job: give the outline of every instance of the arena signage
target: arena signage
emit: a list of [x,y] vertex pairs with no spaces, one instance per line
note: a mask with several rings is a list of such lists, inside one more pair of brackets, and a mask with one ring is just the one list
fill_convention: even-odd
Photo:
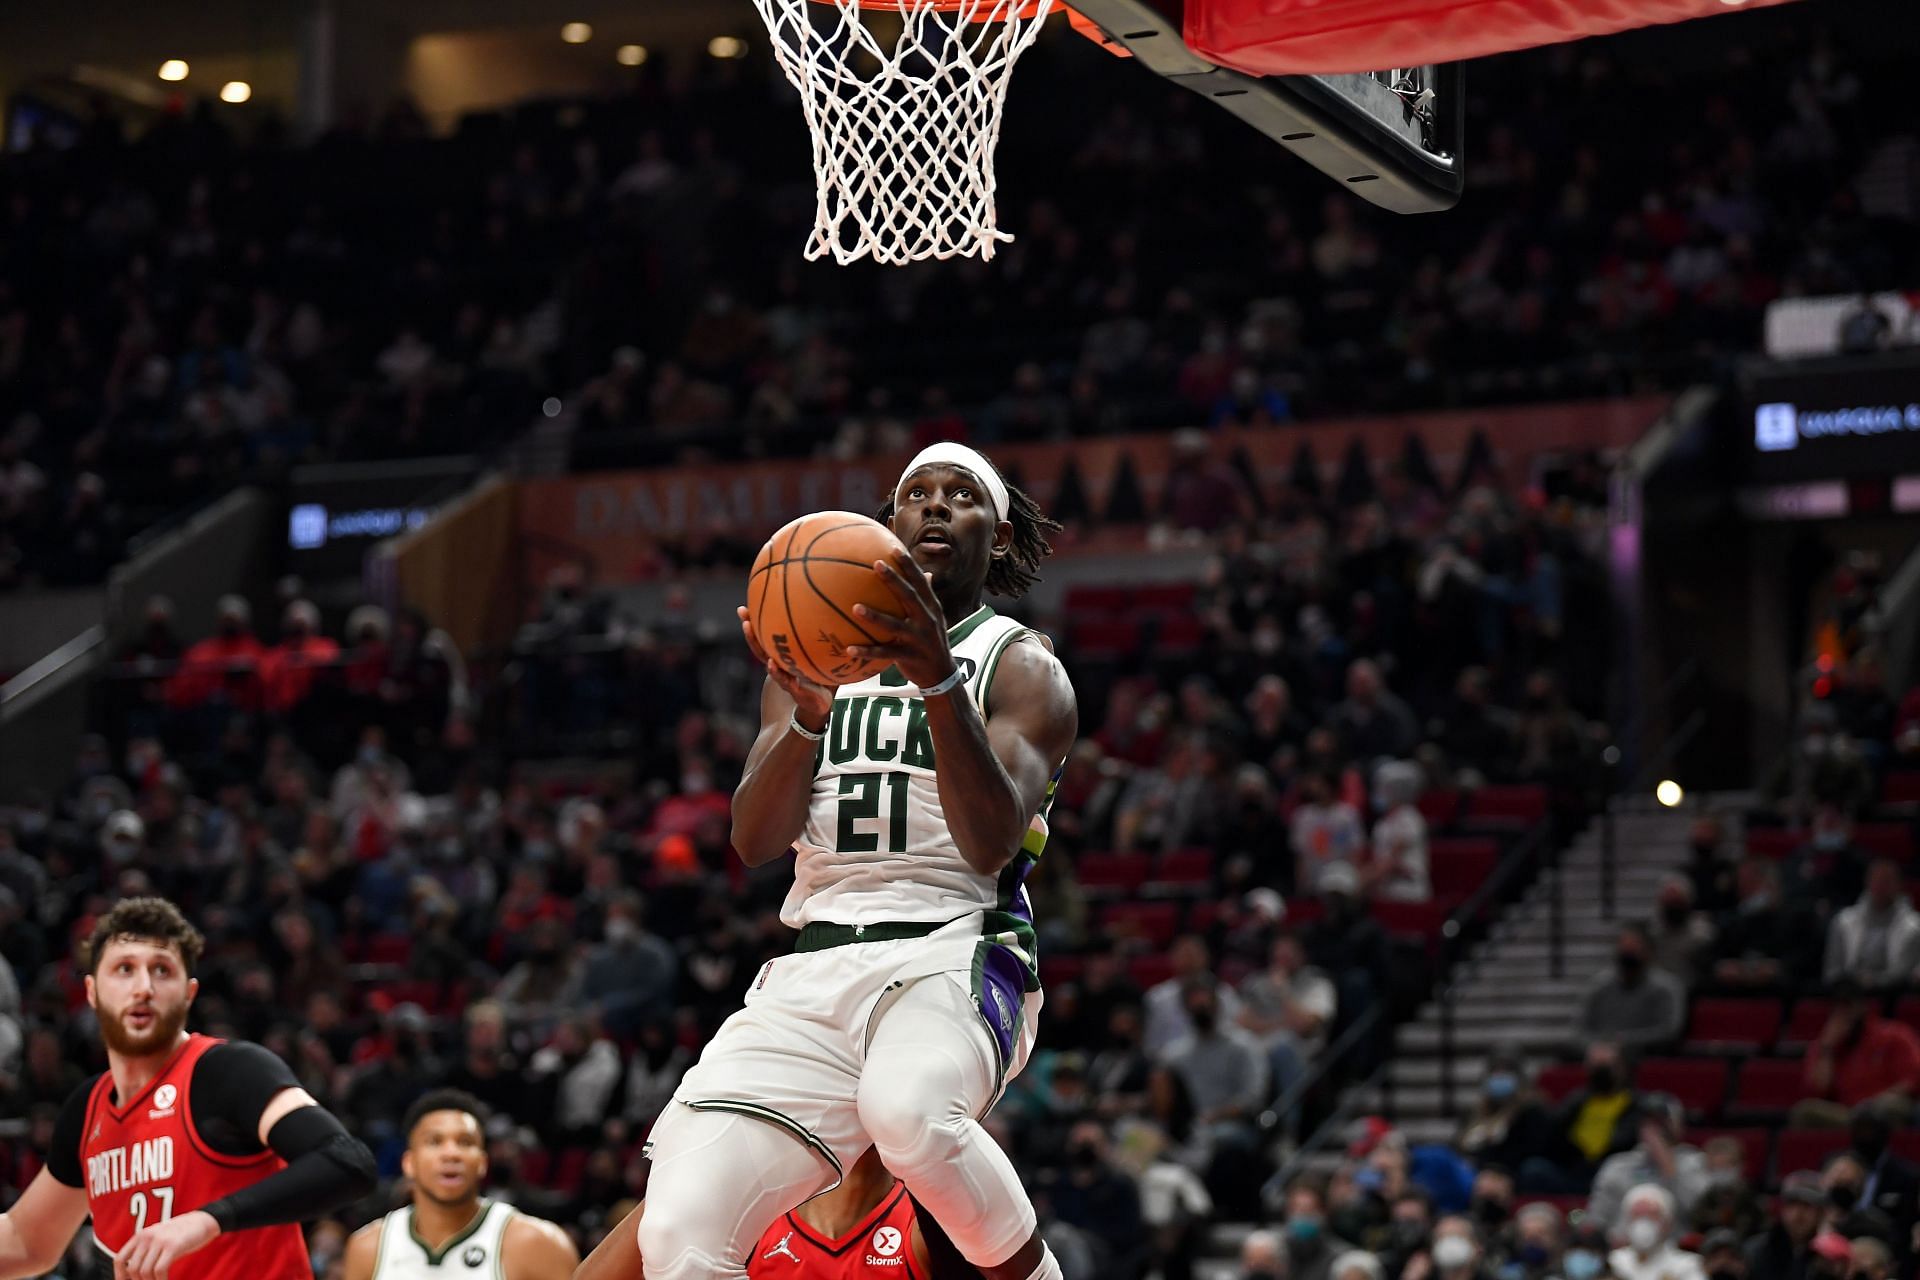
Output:
[[1920,362],[1883,359],[1834,368],[1778,367],[1754,378],[1734,410],[1734,429],[1739,433],[1748,481],[1774,483],[1920,473]]
[[307,467],[296,469],[291,479],[287,523],[288,568],[317,580],[359,574],[365,553],[382,540],[424,526],[440,503],[467,486],[476,470],[472,458],[458,457],[383,463]]

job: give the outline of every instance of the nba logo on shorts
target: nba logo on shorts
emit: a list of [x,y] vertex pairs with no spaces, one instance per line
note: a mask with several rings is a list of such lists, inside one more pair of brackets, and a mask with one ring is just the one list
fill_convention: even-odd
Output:
[[1793,450],[1798,444],[1797,411],[1793,403],[1771,403],[1758,406],[1755,411],[1755,443],[1758,450],[1768,452]]
[[318,548],[326,543],[328,536],[328,519],[327,508],[320,504],[301,504],[291,510],[289,522],[289,542],[292,549],[301,550]]

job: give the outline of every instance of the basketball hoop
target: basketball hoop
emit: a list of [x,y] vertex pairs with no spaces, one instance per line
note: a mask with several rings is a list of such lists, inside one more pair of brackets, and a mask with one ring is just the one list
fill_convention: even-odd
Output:
[[753,0],[770,32],[779,65],[798,91],[812,139],[817,186],[816,226],[804,253],[810,261],[829,256],[843,266],[868,256],[882,265],[973,256],[988,260],[1012,236],[997,227],[994,162],[1008,83],[1017,59],[1032,46],[1056,0]]

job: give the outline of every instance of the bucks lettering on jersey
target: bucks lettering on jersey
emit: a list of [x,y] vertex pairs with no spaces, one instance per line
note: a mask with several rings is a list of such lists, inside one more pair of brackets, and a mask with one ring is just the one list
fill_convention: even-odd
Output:
[[[782,916],[794,928],[818,921],[855,925],[888,922],[947,922],[975,912],[987,912],[986,933],[1015,935],[1032,963],[1032,924],[1022,880],[1044,847],[1044,815],[1053,787],[1022,848],[998,877],[974,872],[959,852],[942,807],[934,747],[924,700],[895,668],[837,691],[825,735],[816,752],[816,769],[806,826],[798,844],[795,882]],[[948,631],[948,643],[974,702],[985,715],[996,669],[1008,647],[1032,632],[984,606]]]
[[502,1256],[504,1233],[517,1210],[503,1202],[481,1199],[475,1220],[464,1230],[455,1234],[437,1249],[429,1248],[415,1231],[411,1204],[387,1213],[382,1228],[372,1280],[501,1280],[504,1274]]

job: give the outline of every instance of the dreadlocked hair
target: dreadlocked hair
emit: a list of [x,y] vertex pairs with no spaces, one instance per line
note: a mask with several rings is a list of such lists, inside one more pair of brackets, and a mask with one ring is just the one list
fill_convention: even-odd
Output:
[[[985,580],[985,590],[993,595],[1017,599],[1024,596],[1039,579],[1038,565],[1054,551],[1048,535],[1062,531],[1063,525],[1045,514],[1028,494],[1008,483],[1009,512],[1007,517],[1013,531],[1012,540],[1005,554],[991,560]],[[890,497],[877,514],[878,522],[890,526],[896,503]]]

